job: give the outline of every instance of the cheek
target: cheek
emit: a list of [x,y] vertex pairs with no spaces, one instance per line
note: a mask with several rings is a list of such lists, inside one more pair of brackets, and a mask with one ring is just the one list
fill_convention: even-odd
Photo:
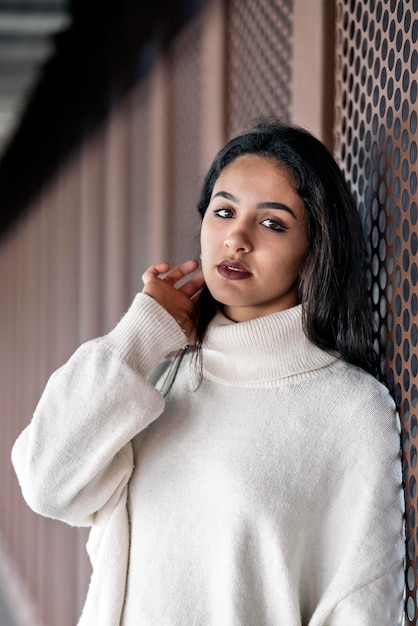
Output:
[[203,224],[202,225],[200,232],[200,243],[201,259],[202,259],[206,250],[206,243],[205,230],[206,230]]
[[287,249],[282,249],[280,254],[276,256],[275,269],[279,276],[283,277],[286,276],[292,282],[298,275],[305,261],[306,255],[306,247],[298,242],[291,242],[293,243],[285,248]]
[[203,222],[200,234],[200,258],[201,266],[203,274],[208,265],[208,260],[210,245],[210,240],[207,234],[207,228]]
[[305,234],[300,234],[294,241],[289,250],[291,262],[291,266],[299,270],[303,265],[305,261],[307,253],[308,243]]
[[202,256],[206,255],[213,245],[214,237],[210,227],[205,219],[204,219],[202,223],[200,234],[200,245]]

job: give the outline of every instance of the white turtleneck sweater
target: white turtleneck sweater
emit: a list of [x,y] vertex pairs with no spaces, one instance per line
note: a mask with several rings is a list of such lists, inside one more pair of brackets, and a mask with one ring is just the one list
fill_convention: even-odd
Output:
[[80,626],[378,626],[398,626],[402,623],[404,550],[399,432],[394,405],[386,389],[368,374],[324,352],[308,341],[301,328],[301,306],[237,325],[219,313],[211,323],[202,351],[202,381],[187,354],[166,397],[162,395],[166,372],[155,387],[146,379],[156,365],[170,352],[183,346],[184,336],[174,319],[148,296],[140,294],[116,328],[106,336],[84,344],[49,381],[32,420],[13,446],[13,461],[26,501],[38,513],[76,525],[92,525],[88,548],[94,570]]

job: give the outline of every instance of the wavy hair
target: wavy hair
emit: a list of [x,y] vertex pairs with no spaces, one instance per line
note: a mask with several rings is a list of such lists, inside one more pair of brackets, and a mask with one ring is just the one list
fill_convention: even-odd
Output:
[[[299,300],[303,310],[303,329],[308,338],[315,344],[324,350],[337,353],[346,361],[360,367],[374,375],[378,374],[378,357],[373,347],[373,320],[367,290],[367,271],[368,265],[364,232],[354,199],[339,167],[325,146],[305,129],[285,123],[276,118],[269,118],[260,120],[245,132],[230,140],[217,154],[205,178],[197,206],[202,219],[207,209],[215,183],[224,168],[244,154],[252,154],[274,159],[290,172],[295,191],[304,202],[308,225],[308,246],[306,258],[300,274]],[[209,323],[220,306],[205,286],[199,300],[197,315],[198,348],[202,341]]]

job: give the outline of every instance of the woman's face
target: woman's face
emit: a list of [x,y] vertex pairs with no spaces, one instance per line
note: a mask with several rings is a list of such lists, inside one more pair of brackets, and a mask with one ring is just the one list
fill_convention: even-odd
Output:
[[298,302],[299,272],[304,261],[307,248],[307,225],[304,203],[292,187],[290,175],[285,167],[271,159],[257,155],[246,154],[238,158],[223,169],[214,186],[210,202],[203,219],[201,233],[201,251],[203,275],[207,286],[213,297],[224,305],[224,313],[233,321],[245,321],[295,306]]

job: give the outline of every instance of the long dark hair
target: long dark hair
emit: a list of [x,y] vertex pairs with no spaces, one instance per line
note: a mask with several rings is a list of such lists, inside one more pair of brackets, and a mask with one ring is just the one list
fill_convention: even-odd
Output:
[[[308,247],[306,259],[301,272],[299,298],[302,304],[304,332],[313,343],[325,350],[338,353],[345,361],[357,365],[376,376],[378,369],[378,358],[373,346],[373,321],[367,291],[367,256],[363,228],[355,203],[340,169],[331,155],[321,142],[304,129],[282,122],[276,118],[261,119],[247,131],[232,139],[219,151],[206,175],[198,202],[198,210],[203,218],[209,204],[215,182],[224,168],[243,154],[254,154],[275,159],[289,170],[296,191],[304,203],[308,221]],[[209,323],[220,307],[205,286],[200,297],[197,315],[198,347],[202,341]]]

